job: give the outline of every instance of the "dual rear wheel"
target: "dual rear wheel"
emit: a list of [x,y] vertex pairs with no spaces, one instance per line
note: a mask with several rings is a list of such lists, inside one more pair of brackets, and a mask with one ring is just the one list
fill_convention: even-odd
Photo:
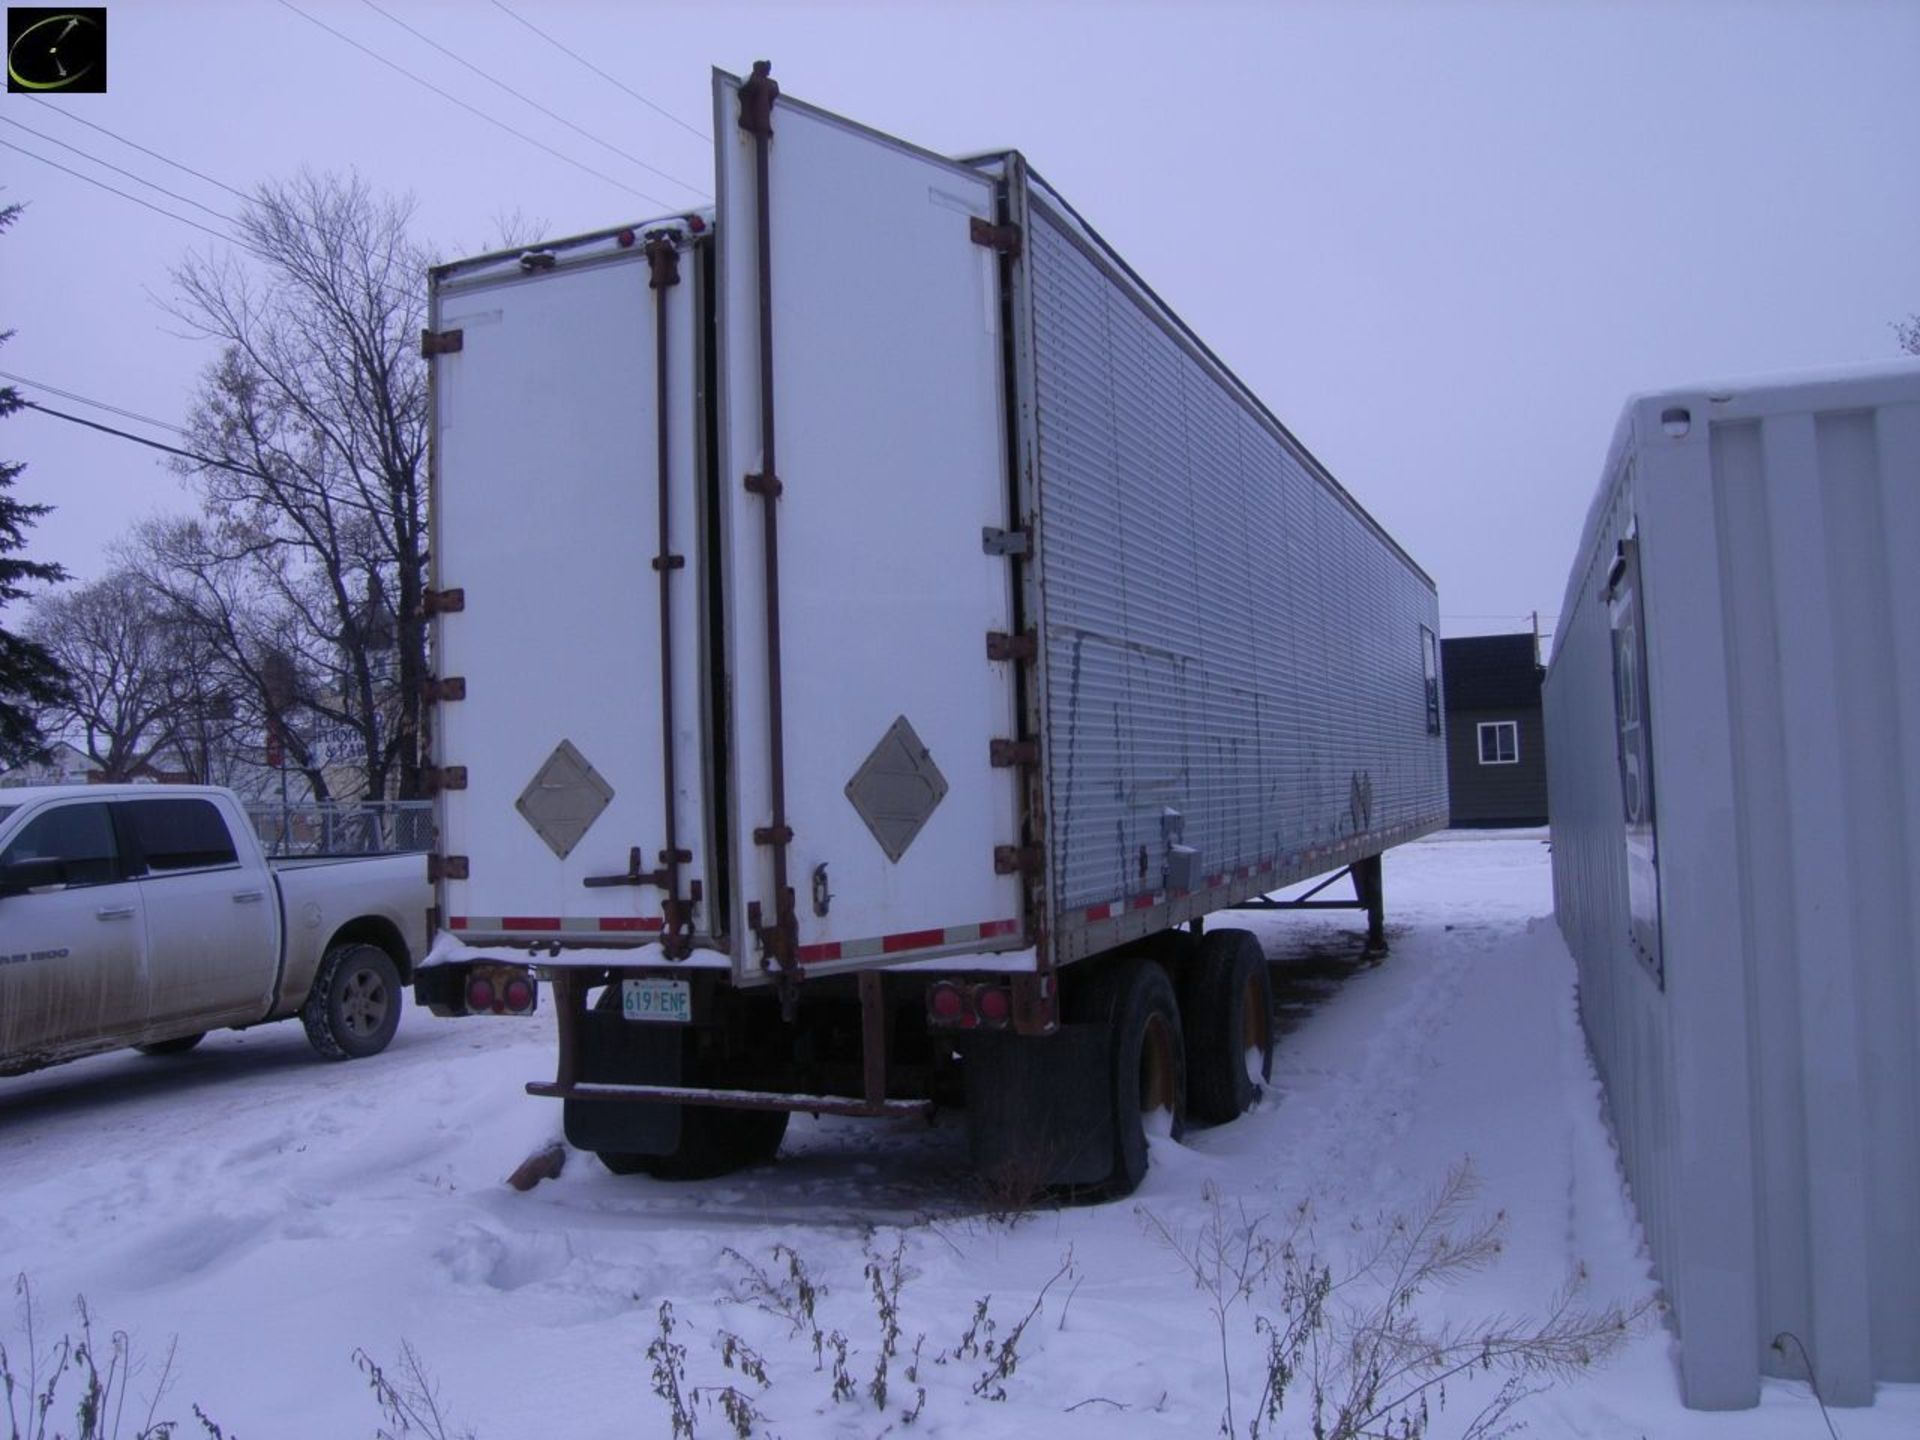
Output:
[[[1229,1122],[1256,1104],[1271,1078],[1273,1030],[1271,985],[1266,960],[1256,938],[1244,930],[1218,930],[1196,940],[1175,933],[1152,955],[1140,954],[1113,961],[1086,986],[1072,1012],[1076,1020],[1108,1026],[1111,1058],[1108,1099],[1114,1134],[1113,1166],[1107,1182],[1095,1188],[1102,1195],[1123,1195],[1135,1189],[1147,1173],[1150,1137],[1181,1138],[1189,1118],[1208,1125]],[[1171,963],[1181,982],[1178,992],[1163,960]]]

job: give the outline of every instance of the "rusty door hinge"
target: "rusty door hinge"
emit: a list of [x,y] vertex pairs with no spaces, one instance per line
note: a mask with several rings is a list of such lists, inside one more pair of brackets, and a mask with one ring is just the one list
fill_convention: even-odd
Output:
[[1010,258],[1019,258],[1022,253],[1022,234],[1019,226],[1012,224],[996,225],[985,219],[976,216],[970,218],[970,237],[973,243],[991,248]]
[[429,618],[442,614],[463,612],[465,607],[464,588],[450,588],[442,590],[425,589],[422,596],[422,614]]
[[780,93],[780,86],[770,76],[770,62],[762,60],[753,62],[749,78],[740,85],[738,92],[740,112],[738,123],[741,129],[753,135],[768,137],[772,135],[771,116],[772,108]]
[[434,767],[421,770],[421,785],[430,795],[446,791],[465,791],[468,786],[468,770],[463,766]]
[[460,701],[466,699],[466,682],[464,677],[453,676],[444,678],[431,678],[422,682],[422,697],[424,702],[430,704],[449,701]]
[[1037,740],[1017,740],[993,737],[990,741],[990,762],[994,768],[1008,768],[1018,766],[1037,766],[1040,762],[1040,748]]
[[679,255],[672,232],[660,231],[648,236],[644,252],[649,264],[650,272],[649,288],[657,290],[671,287],[679,283]]
[[986,639],[987,659],[995,661],[1032,661],[1038,653],[1037,632],[1030,628],[1017,635],[1011,635],[1001,632],[988,632]]
[[465,880],[469,878],[469,857],[462,855],[446,855],[430,854],[426,857],[429,883],[436,883],[443,880]]
[[1037,845],[1023,846],[1001,845],[994,848],[994,873],[1005,875],[1038,873],[1044,865],[1042,846]]
[[425,358],[460,352],[463,347],[463,330],[457,328],[438,332],[423,329],[421,340],[421,354]]
[[755,828],[753,832],[753,842],[757,845],[783,845],[791,842],[795,833],[790,826],[764,826]]
[[1024,557],[1030,553],[1030,541],[1028,531],[1019,528],[1005,529],[982,527],[982,552],[990,556],[1009,557]]
[[783,485],[777,476],[771,476],[760,473],[750,473],[744,477],[744,489],[749,493],[768,498],[778,498],[783,492]]

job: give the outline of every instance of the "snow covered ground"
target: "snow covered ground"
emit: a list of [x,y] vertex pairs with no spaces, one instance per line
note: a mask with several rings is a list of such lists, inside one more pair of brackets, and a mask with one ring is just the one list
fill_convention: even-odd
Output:
[[[141,1358],[125,1433],[177,1335],[171,1388],[157,1412],[189,1422],[193,1403],[244,1439],[372,1435],[380,1417],[351,1357],[358,1346],[388,1367],[410,1341],[456,1424],[487,1439],[668,1435],[648,1350],[670,1300],[685,1386],[739,1384],[779,1436],[1202,1436],[1216,1432],[1228,1395],[1210,1302],[1155,1229],[1193,1241],[1213,1211],[1279,1241],[1305,1202],[1316,1243],[1337,1268],[1468,1161],[1479,1186],[1469,1217],[1505,1213],[1504,1248],[1490,1266],[1416,1302],[1423,1323],[1543,1314],[1571,1272],[1586,1270],[1585,1306],[1640,1305],[1656,1294],[1574,1015],[1574,971],[1550,919],[1547,851],[1540,832],[1448,834],[1389,854],[1385,870],[1392,953],[1381,966],[1358,966],[1358,916],[1247,916],[1276,965],[1286,1025],[1270,1095],[1236,1124],[1156,1143],[1149,1180],[1130,1201],[1006,1217],[968,1175],[961,1124],[797,1120],[775,1166],[692,1187],[615,1176],[576,1153],[562,1177],[521,1195],[503,1177],[559,1130],[558,1108],[519,1087],[552,1071],[550,1019],[441,1021],[411,1012],[387,1055],[359,1064],[317,1062],[296,1025],[214,1037],[184,1058],[111,1055],[0,1084],[0,1274],[31,1276],[42,1346],[84,1295],[100,1330],[126,1330]],[[1826,1433],[1806,1385],[1770,1381],[1758,1411],[1701,1415],[1680,1407],[1669,1330],[1651,1317],[1608,1365],[1554,1385],[1515,1411],[1535,1436],[1769,1440]],[[1256,1318],[1281,1314],[1274,1282],[1229,1309],[1225,1349],[1239,1434],[1245,1434],[1263,1373]],[[787,1247],[821,1286],[822,1369],[806,1334],[750,1302],[745,1257],[774,1281],[788,1275]],[[882,1329],[864,1265],[901,1253],[900,1340],[884,1412],[869,1395]],[[1846,1440],[1920,1434],[1920,1387],[1883,1387],[1876,1407],[1833,1415]],[[997,1344],[1046,1292],[998,1380],[987,1353],[959,1353],[978,1302],[987,1296]],[[1451,1384],[1431,1433],[1459,1434],[1498,1382],[1468,1377]],[[720,1332],[735,1333],[766,1360],[766,1388],[723,1366]],[[834,1331],[844,1336],[853,1398],[833,1398]],[[24,1370],[18,1309],[0,1312],[0,1338]],[[701,1436],[732,1434],[717,1407],[692,1405]],[[1293,1406],[1275,1433],[1311,1433]]]

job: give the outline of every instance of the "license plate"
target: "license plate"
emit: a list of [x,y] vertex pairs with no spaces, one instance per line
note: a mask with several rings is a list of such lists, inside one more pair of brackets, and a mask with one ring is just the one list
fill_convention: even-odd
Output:
[[675,979],[629,978],[622,981],[623,1015],[627,1020],[649,1022],[691,1023],[691,995],[689,981]]

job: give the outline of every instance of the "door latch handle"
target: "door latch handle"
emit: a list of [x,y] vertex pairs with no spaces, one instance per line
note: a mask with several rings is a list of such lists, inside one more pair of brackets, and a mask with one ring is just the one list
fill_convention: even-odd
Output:
[[97,918],[104,921],[109,920],[133,918],[136,908],[132,906],[118,906],[116,907],[101,907],[96,910]]
[[233,893],[232,898],[236,904],[244,904],[257,903],[263,899],[263,892],[259,890],[247,890]]

